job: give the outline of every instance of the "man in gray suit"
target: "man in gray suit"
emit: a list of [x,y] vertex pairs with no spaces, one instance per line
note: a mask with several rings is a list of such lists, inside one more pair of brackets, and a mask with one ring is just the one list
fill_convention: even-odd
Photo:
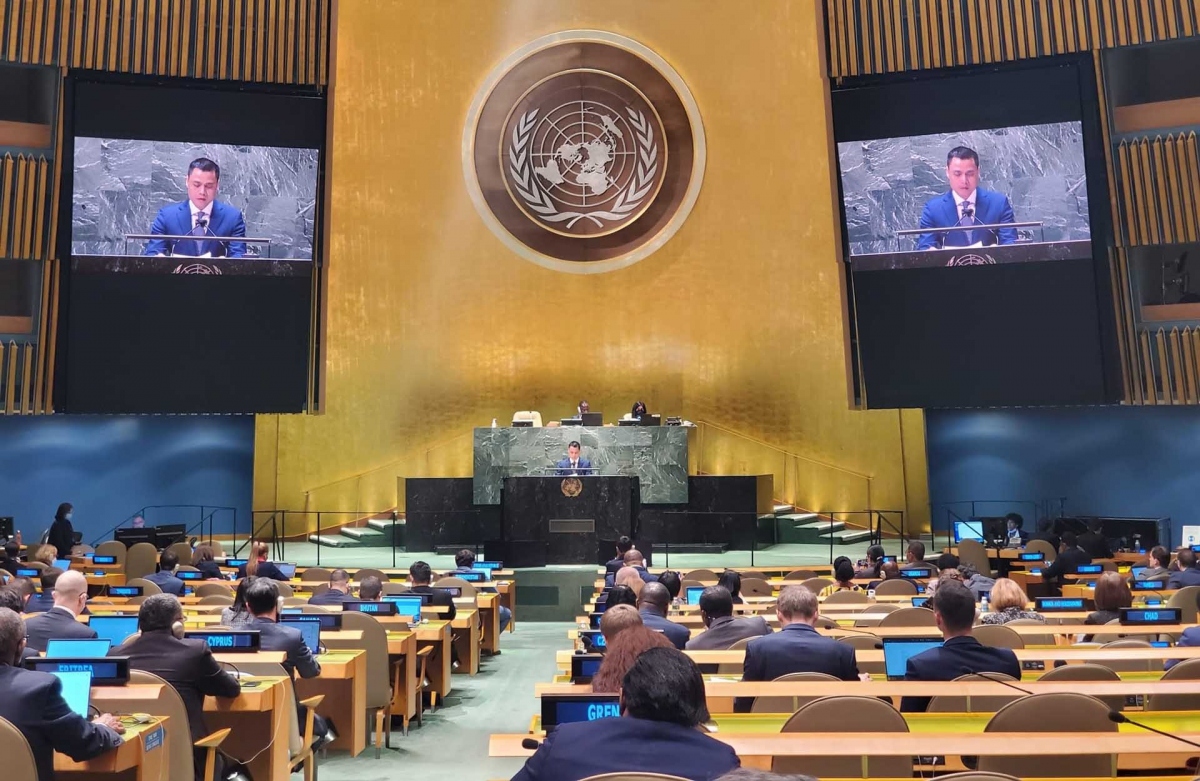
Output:
[[699,604],[701,616],[706,628],[704,632],[689,640],[685,650],[723,650],[742,639],[770,634],[772,630],[762,616],[733,617],[733,602],[729,591],[720,586],[714,586],[705,589],[700,598]]

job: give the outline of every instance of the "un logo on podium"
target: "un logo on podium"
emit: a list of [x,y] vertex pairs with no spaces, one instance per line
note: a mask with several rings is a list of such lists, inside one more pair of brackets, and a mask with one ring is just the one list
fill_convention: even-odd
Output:
[[571,31],[540,38],[511,55],[488,78],[473,103],[463,138],[463,162],[470,195],[484,221],[510,249],[543,266],[578,273],[605,271],[630,265],[660,248],[683,223],[698,196],[705,162],[704,133],[697,107],[682,79],[661,57],[635,41],[604,32]]

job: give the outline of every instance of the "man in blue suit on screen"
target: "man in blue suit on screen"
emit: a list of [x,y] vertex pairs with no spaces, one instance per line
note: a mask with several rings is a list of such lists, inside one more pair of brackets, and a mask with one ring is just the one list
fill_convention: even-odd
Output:
[[188,200],[161,208],[149,232],[158,235],[195,235],[197,239],[176,240],[170,239],[150,240],[146,246],[144,255],[178,255],[239,258],[245,257],[245,243],[223,240],[232,237],[244,237],[246,232],[242,212],[230,205],[216,200],[219,188],[220,168],[215,162],[206,158],[198,158],[190,163],[186,180]]
[[979,158],[976,152],[966,146],[958,146],[948,152],[946,173],[950,186],[950,191],[925,203],[919,224],[921,228],[945,228],[963,226],[963,230],[921,234],[918,244],[920,250],[980,245],[1012,244],[1017,241],[1017,229],[971,229],[972,225],[986,225],[1016,222],[1010,201],[1005,195],[979,187]]
[[592,475],[593,471],[590,460],[581,457],[580,453],[581,449],[580,442],[573,441],[568,444],[568,457],[557,462],[556,467],[558,476],[567,476]]

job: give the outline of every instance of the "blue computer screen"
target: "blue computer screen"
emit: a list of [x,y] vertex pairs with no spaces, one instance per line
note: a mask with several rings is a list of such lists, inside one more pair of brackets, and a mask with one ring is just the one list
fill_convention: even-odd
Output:
[[934,638],[884,638],[883,644],[885,668],[888,679],[904,678],[908,660],[914,656],[930,649],[940,647],[943,642],[941,638]]
[[138,631],[138,618],[134,616],[106,616],[92,615],[89,620],[89,625],[97,634],[99,638],[109,640],[114,646],[119,645]]

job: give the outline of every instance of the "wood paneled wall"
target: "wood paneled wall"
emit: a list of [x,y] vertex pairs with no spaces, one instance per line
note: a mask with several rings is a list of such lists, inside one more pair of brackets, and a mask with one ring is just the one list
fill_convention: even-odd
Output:
[[1193,242],[1200,241],[1200,163],[1195,132],[1183,134],[1124,140],[1117,147],[1116,164],[1119,187],[1120,226],[1126,246]]
[[50,235],[51,191],[53,187],[51,165],[44,156],[5,155],[0,160],[0,258],[39,260],[50,256]]
[[1200,34],[1200,0],[826,0],[830,74],[833,78],[962,65],[974,65],[1153,42]]
[[322,86],[327,82],[330,0],[0,0],[0,60],[130,73]]

